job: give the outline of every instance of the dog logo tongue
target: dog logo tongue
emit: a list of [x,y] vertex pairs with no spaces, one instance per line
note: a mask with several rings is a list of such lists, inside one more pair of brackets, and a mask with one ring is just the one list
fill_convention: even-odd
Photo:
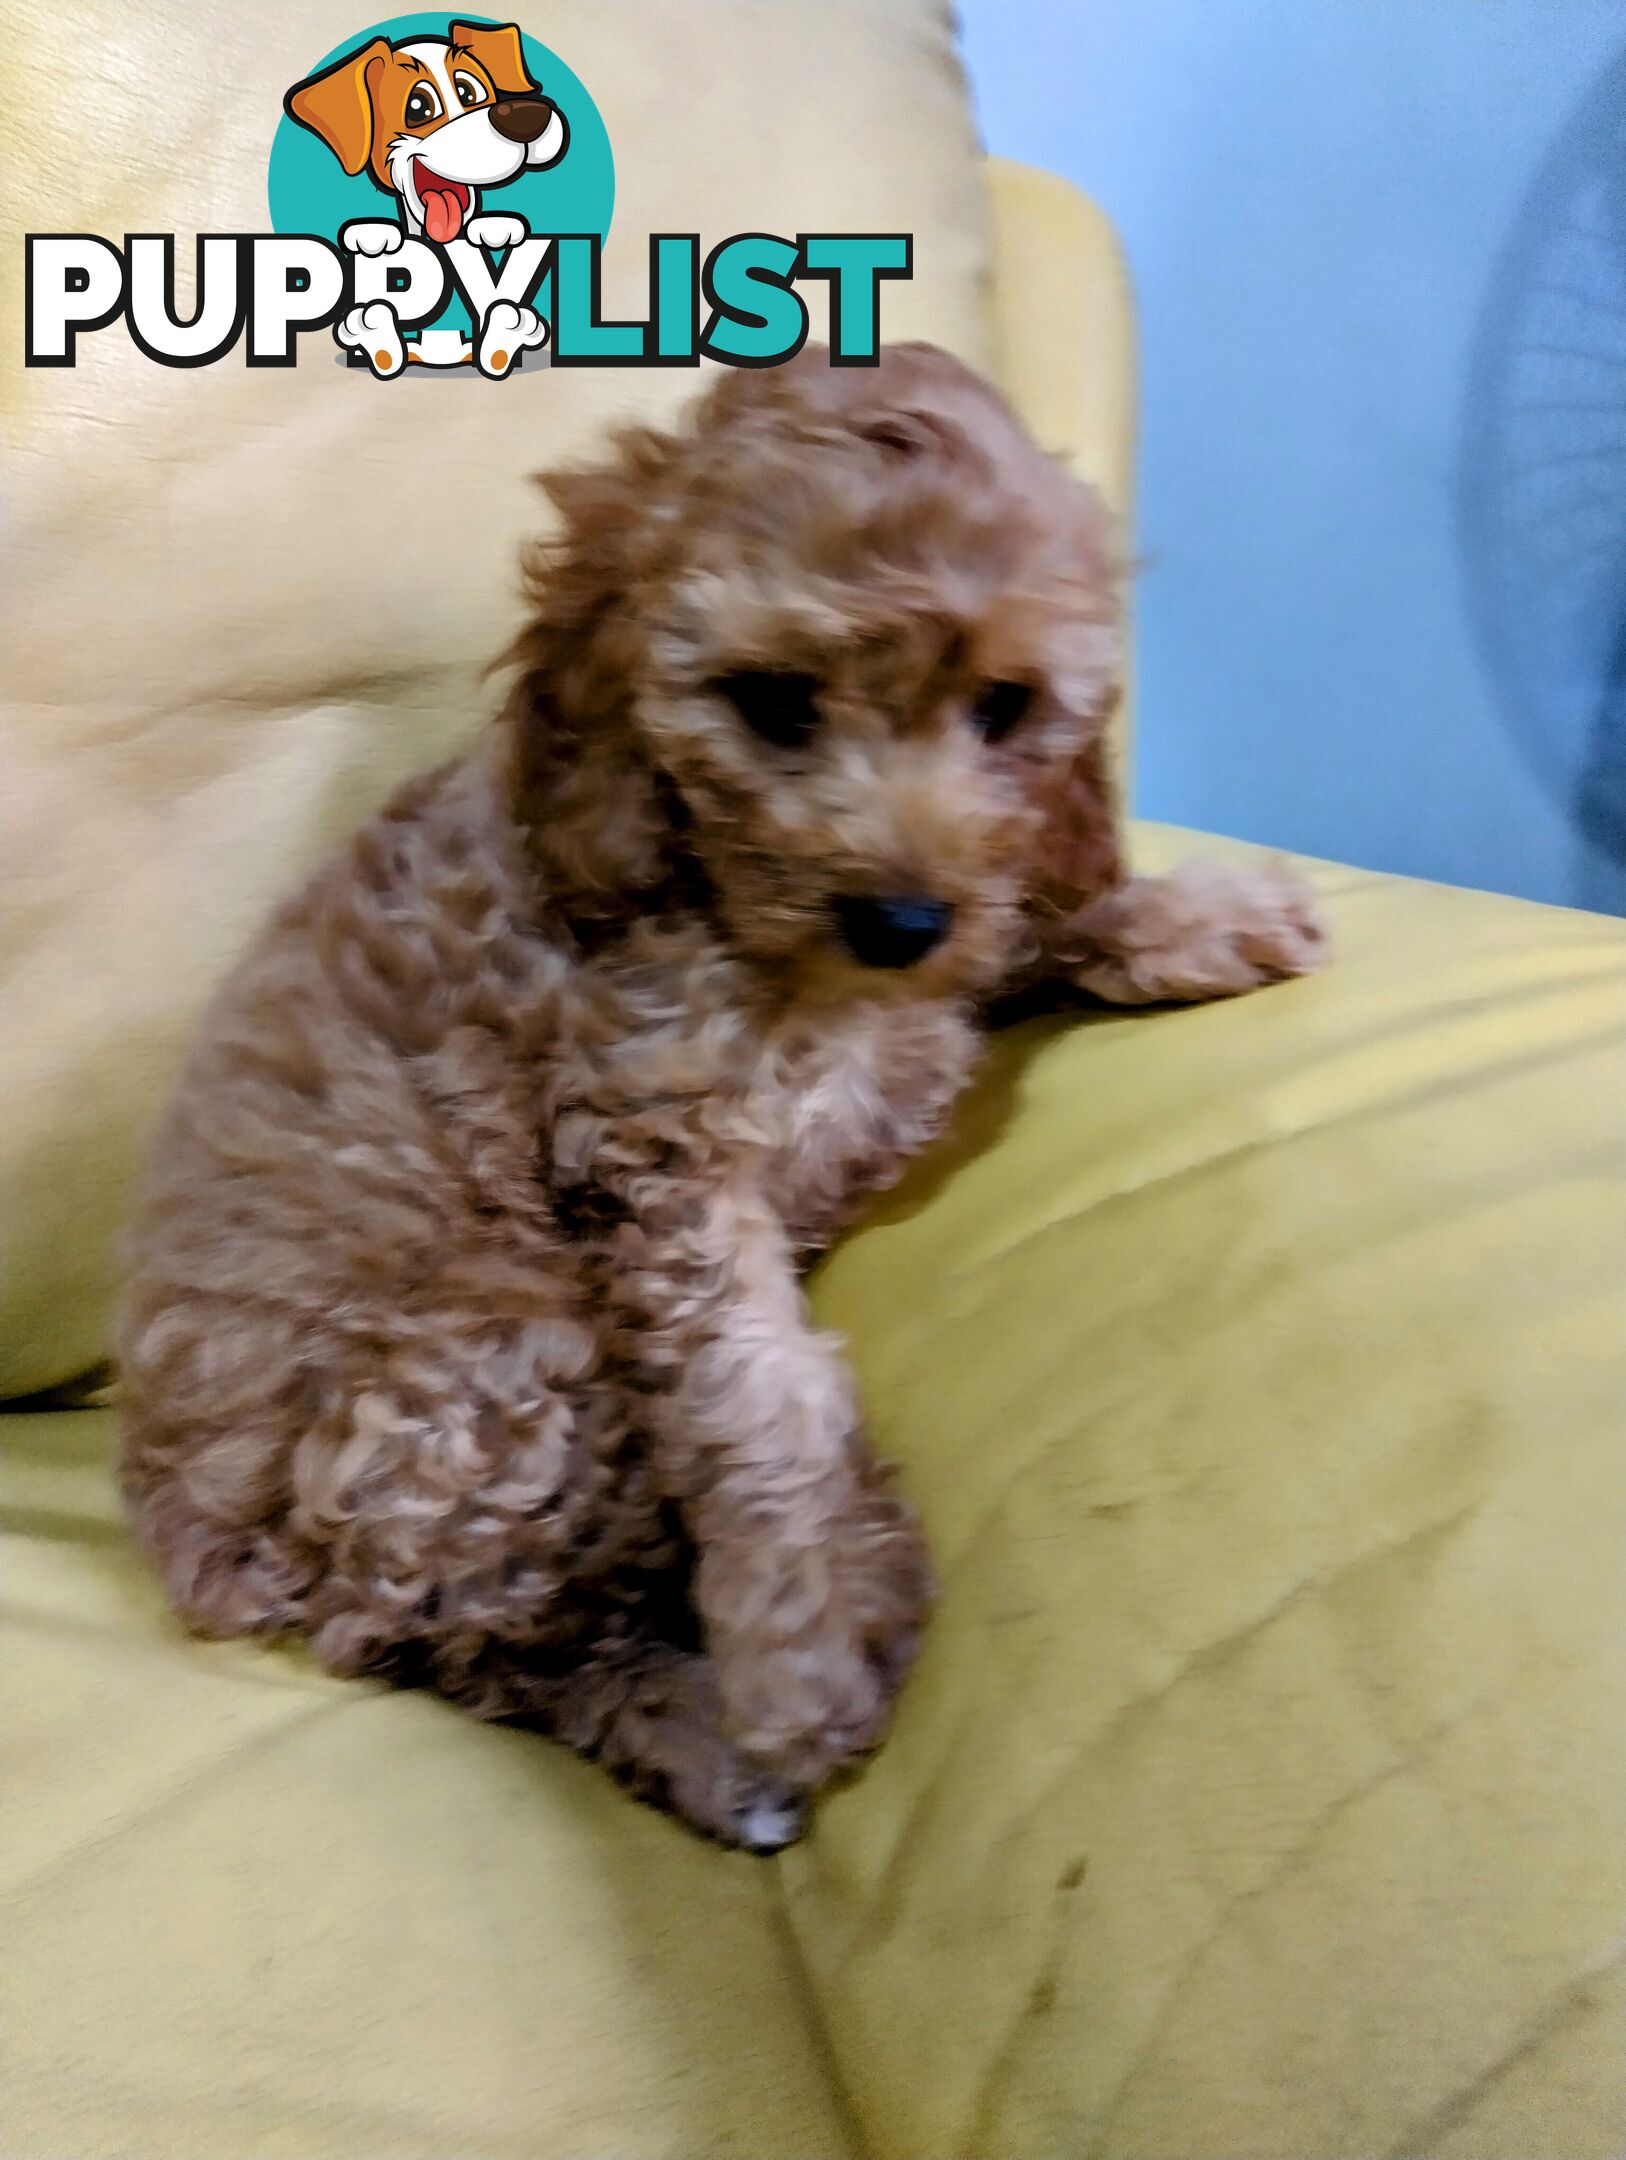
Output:
[[446,181],[418,161],[415,166],[415,180],[423,206],[424,226],[427,238],[438,244],[446,244],[457,238],[462,226],[470,191],[461,183]]
[[430,190],[424,198],[426,234],[431,241],[443,244],[455,239],[462,223],[461,204],[451,190]]

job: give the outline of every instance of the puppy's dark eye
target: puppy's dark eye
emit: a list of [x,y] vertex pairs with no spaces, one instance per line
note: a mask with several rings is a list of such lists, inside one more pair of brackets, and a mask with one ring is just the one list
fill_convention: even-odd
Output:
[[1031,685],[1011,680],[1001,680],[985,685],[971,706],[971,721],[989,742],[999,742],[1024,718],[1032,704],[1035,693]]
[[761,739],[779,748],[792,749],[805,745],[818,727],[817,678],[809,674],[784,671],[742,670],[717,678],[710,687],[730,703],[747,726]]
[[433,90],[426,85],[419,84],[408,96],[405,107],[405,121],[410,126],[420,126],[440,116],[441,108],[438,97]]
[[863,425],[859,432],[865,441],[901,457],[913,457],[926,447],[926,439],[922,427],[901,414],[879,418]]

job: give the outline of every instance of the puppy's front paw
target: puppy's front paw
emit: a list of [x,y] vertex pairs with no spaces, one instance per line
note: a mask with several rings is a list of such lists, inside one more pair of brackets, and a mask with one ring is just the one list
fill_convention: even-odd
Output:
[[1194,861],[1161,878],[1136,879],[1086,908],[1075,927],[1079,955],[1071,974],[1078,987],[1112,1002],[1127,1004],[1199,1001],[1235,995],[1319,968],[1329,956],[1329,937],[1318,899],[1304,879],[1287,865],[1229,866]]
[[736,1842],[745,1850],[765,1856],[779,1851],[799,1839],[807,1826],[808,1808],[805,1794],[766,1778],[745,1788],[732,1816]]
[[661,1796],[667,1807],[700,1832],[726,1845],[766,1857],[799,1840],[808,1825],[809,1809],[807,1794],[765,1771],[719,1734],[706,1747],[688,1746],[681,1761],[670,1766]]
[[342,227],[339,236],[340,244],[355,255],[380,256],[397,252],[403,244],[404,234],[398,225],[382,220],[351,220]]
[[498,380],[511,370],[524,350],[545,346],[549,333],[547,322],[531,307],[500,299],[493,302],[482,323],[477,350],[477,362],[481,373]]
[[746,1673],[733,1658],[724,1661],[725,1699],[730,1735],[744,1757],[797,1790],[814,1791],[839,1770],[873,1752],[883,1737],[893,1696],[859,1644],[825,1638],[757,1645]]
[[525,218],[514,214],[489,212],[480,214],[468,221],[464,229],[466,237],[484,249],[504,249],[519,244],[528,236],[529,229]]
[[379,300],[352,308],[335,326],[334,335],[340,344],[361,354],[377,378],[385,379],[399,374],[405,363],[405,351],[395,310],[385,301]]
[[894,1705],[917,1653],[935,1587],[923,1540],[913,1514],[886,1488],[866,1493],[855,1519],[820,1545],[795,1555],[761,1553],[756,1562],[767,1590],[747,1630],[713,1643],[722,1688],[726,1729],[744,1754],[799,1790],[813,1790],[837,1771],[872,1752],[884,1736]]

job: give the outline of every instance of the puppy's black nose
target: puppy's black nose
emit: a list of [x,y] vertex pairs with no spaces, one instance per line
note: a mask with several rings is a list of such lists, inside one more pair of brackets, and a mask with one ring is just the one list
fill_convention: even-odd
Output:
[[531,97],[515,97],[496,100],[491,109],[492,125],[500,136],[513,143],[529,143],[543,133],[552,118],[553,107],[546,99]]
[[915,964],[943,940],[951,924],[954,910],[948,902],[917,896],[882,897],[844,896],[835,899],[834,908],[841,937],[854,958],[870,968],[901,969]]

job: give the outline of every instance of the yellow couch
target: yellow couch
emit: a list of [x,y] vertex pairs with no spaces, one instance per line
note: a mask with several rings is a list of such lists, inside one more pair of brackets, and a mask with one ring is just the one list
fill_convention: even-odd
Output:
[[[1333,972],[1226,1008],[1035,1023],[1004,1037],[947,1145],[822,1270],[816,1304],[849,1338],[878,1434],[922,1504],[946,1583],[942,1609],[889,1748],[778,1862],[711,1851],[536,1739],[477,1726],[431,1700],[323,1679],[296,1653],[184,1639],[127,1544],[111,1492],[106,1409],[21,1408],[8,1417],[3,1598],[8,1774],[1,1846],[8,2049],[0,2137],[11,2160],[1187,2160],[1599,2160],[1621,2149],[1622,1731],[1626,1731],[1619,1078],[1626,938],[1620,923],[1317,865],[1341,945]],[[1132,370],[1121,275],[1102,220],[1056,181],[993,166],[995,364],[1044,435],[1124,499]],[[1186,839],[1144,829],[1142,854],[1163,861]],[[101,1202],[84,1236],[103,1269]]]

